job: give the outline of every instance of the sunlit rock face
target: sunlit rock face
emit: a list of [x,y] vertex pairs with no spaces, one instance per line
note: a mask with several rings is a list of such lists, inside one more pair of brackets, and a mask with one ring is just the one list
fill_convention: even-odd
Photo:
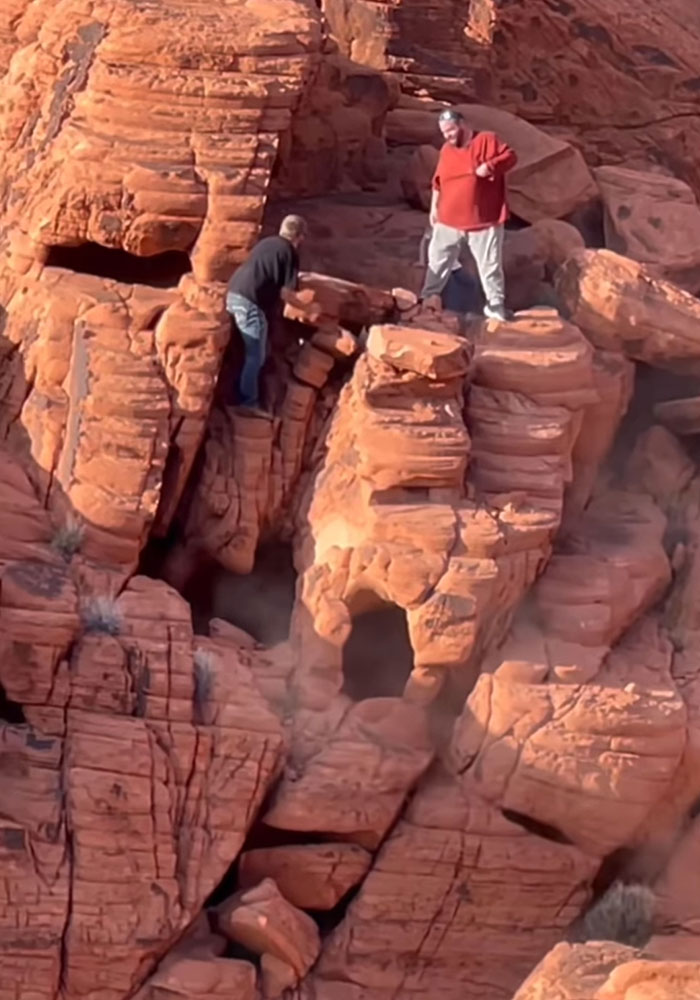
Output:
[[6,69],[0,101],[0,306],[4,341],[2,432],[30,463],[30,474],[49,505],[74,508],[88,526],[87,551],[121,565],[133,565],[156,516],[160,531],[167,529],[201,439],[229,329],[220,285],[256,238],[281,132],[290,128],[292,111],[319,56],[321,33],[317,8],[301,2],[226,3],[212,10],[199,3],[47,3],[15,4],[0,19],[0,66]]

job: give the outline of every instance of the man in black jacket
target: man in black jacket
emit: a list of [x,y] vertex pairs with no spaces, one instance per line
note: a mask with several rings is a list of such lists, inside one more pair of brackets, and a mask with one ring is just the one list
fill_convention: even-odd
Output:
[[226,301],[227,312],[234,318],[244,343],[245,357],[238,384],[238,402],[243,406],[262,415],[259,397],[259,377],[266,358],[269,315],[280,301],[282,289],[296,289],[299,269],[298,250],[307,232],[306,220],[296,215],[288,215],[282,221],[278,235],[264,238],[255,246],[247,259],[234,273],[228,285]]

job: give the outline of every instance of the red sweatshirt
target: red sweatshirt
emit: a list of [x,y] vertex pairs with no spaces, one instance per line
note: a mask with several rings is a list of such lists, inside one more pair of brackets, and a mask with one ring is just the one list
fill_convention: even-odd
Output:
[[[439,222],[463,230],[477,230],[504,223],[508,217],[505,188],[505,175],[517,162],[517,155],[492,132],[478,132],[465,147],[456,147],[446,142],[442,147],[433,180],[433,188],[439,192],[437,212]],[[474,173],[476,166],[486,162],[495,170],[491,178],[479,178]]]

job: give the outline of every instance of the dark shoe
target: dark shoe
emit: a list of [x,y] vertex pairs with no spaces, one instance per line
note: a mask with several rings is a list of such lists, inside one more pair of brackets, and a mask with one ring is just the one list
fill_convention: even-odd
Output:
[[502,305],[493,306],[487,305],[484,308],[484,315],[486,318],[496,320],[502,322],[507,322],[508,320],[513,318],[513,314]]

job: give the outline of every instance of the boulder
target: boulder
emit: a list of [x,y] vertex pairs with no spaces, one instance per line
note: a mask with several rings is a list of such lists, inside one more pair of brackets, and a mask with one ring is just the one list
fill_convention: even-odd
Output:
[[317,926],[309,916],[290,904],[282,895],[272,879],[268,878],[253,888],[246,890],[222,904],[217,911],[216,920],[219,930],[231,941],[241,945],[255,954],[262,956],[269,954],[293,969],[297,981],[305,975],[317,959],[320,949],[320,939]]
[[347,893],[363,879],[371,864],[371,855],[357,844],[348,843],[316,844],[311,843],[249,850],[243,853],[240,860],[239,884],[243,889],[248,888],[267,878],[272,878],[288,901],[301,909],[318,910],[332,910]]
[[559,270],[555,284],[563,306],[571,320],[581,328],[597,347],[607,350],[623,352],[629,357],[655,367],[666,368],[684,374],[700,374],[700,301],[690,294],[665,280],[654,278],[644,265],[608,250],[585,249],[574,253]]
[[[477,796],[464,798],[456,785],[440,771],[433,771],[421,784],[405,814],[384,843],[369,874],[341,923],[331,933],[308,983],[315,996],[340,996],[348,982],[363,994],[386,1000],[400,992],[403,997],[423,1000],[438,995],[449,1000],[474,1000],[510,996],[533,966],[560,937],[589,897],[588,884],[599,863],[574,847],[545,839],[504,818],[498,809],[487,806]],[[536,903],[532,886],[538,886]]]
[[648,265],[650,273],[670,280],[693,293],[700,291],[700,209],[692,189],[682,181],[664,174],[630,169],[616,166],[594,168],[594,175],[602,196],[604,207],[605,244],[607,248]]
[[474,793],[554,830],[589,853],[603,855],[629,842],[658,804],[679,771],[687,736],[687,709],[671,673],[672,647],[655,619],[641,619],[612,651],[608,649],[634,621],[657,602],[671,573],[662,544],[666,520],[649,498],[606,494],[594,499],[560,553],[553,556],[533,591],[531,603],[516,616],[513,630],[479,677],[452,737],[452,764],[468,795]]
[[420,709],[397,698],[365,699],[351,708],[316,755],[311,758],[301,774],[287,773],[263,819],[266,825],[278,829],[306,833],[322,832],[346,839],[367,849],[376,849],[398,816],[408,794],[432,760],[433,754],[424,714]]
[[700,961],[656,961],[651,944],[645,953],[613,942],[595,942],[574,945],[560,942],[539,964],[515,994],[512,1000],[539,1000],[544,997],[555,997],[559,1000],[635,1000],[651,995],[656,1000],[694,1000],[700,988]]

